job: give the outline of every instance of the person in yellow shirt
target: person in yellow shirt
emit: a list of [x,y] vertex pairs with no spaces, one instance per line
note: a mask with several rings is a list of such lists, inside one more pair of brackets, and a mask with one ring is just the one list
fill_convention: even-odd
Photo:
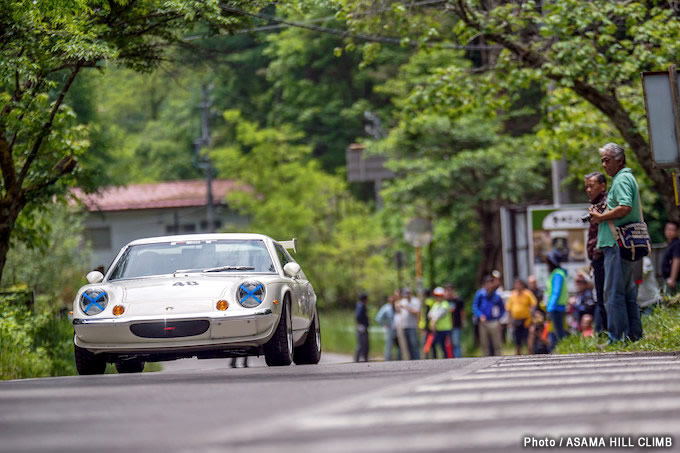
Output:
[[509,311],[513,327],[513,335],[516,348],[516,354],[521,355],[522,345],[526,344],[528,336],[528,329],[531,323],[531,312],[533,308],[537,306],[537,301],[532,291],[528,289],[526,283],[520,279],[515,279],[513,290],[507,302],[507,310]]

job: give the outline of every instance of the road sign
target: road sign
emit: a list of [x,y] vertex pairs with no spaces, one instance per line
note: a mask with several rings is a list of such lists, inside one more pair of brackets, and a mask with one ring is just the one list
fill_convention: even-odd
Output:
[[678,94],[678,77],[676,73],[675,66],[671,66],[668,71],[660,72],[646,72],[642,73],[643,90],[646,110],[652,158],[656,165],[660,167],[680,167],[680,143],[678,139],[680,135],[680,108]]
[[392,178],[395,176],[393,172],[385,167],[384,164],[387,160],[385,156],[374,155],[368,156],[364,156],[364,146],[360,144],[352,144],[346,151],[347,175],[347,181],[352,182],[379,181]]
[[427,219],[416,217],[409,221],[404,230],[404,237],[407,242],[414,247],[423,247],[427,245],[432,241],[433,235],[432,223]]

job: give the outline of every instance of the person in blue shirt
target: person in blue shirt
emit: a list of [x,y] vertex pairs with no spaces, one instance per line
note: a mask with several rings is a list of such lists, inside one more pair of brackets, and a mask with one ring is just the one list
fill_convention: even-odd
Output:
[[488,356],[497,355],[502,355],[501,325],[499,321],[505,311],[504,303],[496,291],[497,287],[497,280],[492,276],[488,276],[484,278],[482,287],[475,295],[472,308],[474,316],[478,319],[480,344],[483,353]]
[[354,362],[364,361],[368,361],[369,346],[368,331],[368,326],[369,324],[366,305],[368,297],[366,293],[361,293],[355,309],[356,330],[357,338],[357,346],[354,358]]
[[397,291],[388,297],[388,301],[380,308],[376,316],[376,321],[385,328],[385,361],[391,361],[393,356],[392,353],[394,344],[397,344],[397,360],[401,360],[401,354],[397,342],[397,334],[394,320],[395,316],[395,311],[394,304],[400,297],[399,293]]

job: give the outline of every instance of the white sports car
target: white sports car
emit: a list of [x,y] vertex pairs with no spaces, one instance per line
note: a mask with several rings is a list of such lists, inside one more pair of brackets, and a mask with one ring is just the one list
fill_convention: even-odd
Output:
[[286,250],[295,250],[296,241],[276,241],[267,236],[255,234],[197,234],[136,240],[123,247],[104,276],[95,270],[87,275],[88,284],[79,290],[73,305],[75,360],[79,374],[102,374],[108,361],[114,363],[119,372],[141,372],[146,361],[172,360],[185,357],[212,358],[239,357],[264,354],[268,366],[286,366],[293,361],[297,364],[317,364],[321,354],[320,331],[315,292],[299,266]]

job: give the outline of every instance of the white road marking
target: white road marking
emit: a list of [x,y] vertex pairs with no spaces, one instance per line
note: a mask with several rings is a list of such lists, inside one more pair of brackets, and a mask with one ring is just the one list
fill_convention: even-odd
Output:
[[[628,365],[615,362],[616,363],[607,363],[599,364],[595,363],[563,364],[562,363],[547,365],[534,365],[520,366],[516,367],[524,370],[556,370],[579,369],[586,369],[593,368],[596,364],[597,368],[618,367],[627,367]],[[658,360],[654,361],[649,361],[638,366],[643,367],[657,365],[675,365],[680,367],[680,360]],[[506,372],[509,368],[493,366],[488,368],[476,371],[478,373],[493,373]]]
[[556,376],[589,374],[607,374],[630,373],[673,371],[680,372],[680,363],[669,365],[615,366],[605,367],[601,369],[595,366],[579,367],[567,367],[563,370],[560,366],[540,367],[529,370],[524,367],[521,371],[515,372],[510,369],[499,372],[499,369],[489,370],[481,370],[474,374],[465,376],[465,378],[472,376],[478,379],[492,379],[522,377]]
[[315,416],[298,419],[296,424],[299,429],[309,431],[332,429],[347,429],[366,428],[376,426],[400,426],[426,424],[431,426],[435,424],[480,421],[498,421],[502,419],[518,420],[522,417],[572,416],[582,416],[585,409],[589,413],[615,414],[622,413],[636,413],[641,416],[645,413],[669,410],[680,410],[680,397],[651,400],[647,398],[607,401],[595,401],[586,406],[583,402],[561,402],[557,404],[541,405],[540,409],[533,405],[512,405],[497,407],[467,407],[463,410],[441,409],[403,409],[399,412],[387,411],[375,413],[359,413]]
[[562,359],[552,360],[546,359],[526,360],[520,361],[513,359],[500,360],[497,364],[491,366],[490,368],[514,368],[525,367],[535,365],[548,364],[553,365],[557,364],[561,365],[566,364],[584,364],[588,363],[593,364],[600,364],[614,362],[621,364],[626,363],[638,363],[647,361],[656,362],[665,360],[670,363],[680,363],[678,359],[673,357],[669,357],[666,359],[660,357],[620,358],[594,358],[574,359]]
[[614,387],[593,389],[588,387],[580,387],[558,388],[556,383],[555,388],[546,391],[534,389],[508,391],[508,390],[463,393],[459,394],[446,394],[411,396],[377,399],[368,403],[368,408],[380,408],[428,406],[474,403],[515,402],[521,401],[530,404],[541,404],[557,398],[564,400],[580,398],[588,398],[597,399],[616,395],[637,394],[648,394],[664,392],[680,393],[680,382],[666,382],[668,383],[648,384],[618,385]]
[[435,384],[421,385],[415,388],[415,391],[420,393],[431,392],[445,392],[467,390],[507,389],[509,391],[514,391],[518,387],[529,387],[533,388],[542,387],[555,387],[559,386],[606,383],[633,382],[639,382],[643,380],[646,382],[664,382],[668,379],[677,379],[678,373],[655,373],[646,378],[638,374],[595,375],[577,375],[565,377],[556,374],[555,377],[535,379],[535,376],[529,380],[524,376],[520,379],[513,378],[509,379],[500,378],[494,381],[486,380],[469,380],[458,382],[458,380],[450,381],[440,384]]
[[[649,419],[647,420],[618,422],[614,425],[602,424],[568,423],[541,426],[541,432],[533,432],[524,425],[502,426],[488,428],[466,429],[464,432],[453,430],[447,432],[423,433],[413,430],[404,431],[388,435],[379,435],[326,437],[322,440],[312,441],[296,444],[294,452],[347,452],[356,451],[367,452],[418,451],[445,451],[478,448],[497,448],[504,447],[521,449],[524,436],[533,435],[538,438],[550,437],[558,439],[563,436],[602,436],[606,438],[627,433],[632,437],[639,433],[674,433],[677,429],[677,423],[664,419]],[[250,447],[237,448],[236,451],[247,452],[282,452],[282,444],[257,444]],[[221,452],[225,450],[221,447],[207,450],[209,452]]]

